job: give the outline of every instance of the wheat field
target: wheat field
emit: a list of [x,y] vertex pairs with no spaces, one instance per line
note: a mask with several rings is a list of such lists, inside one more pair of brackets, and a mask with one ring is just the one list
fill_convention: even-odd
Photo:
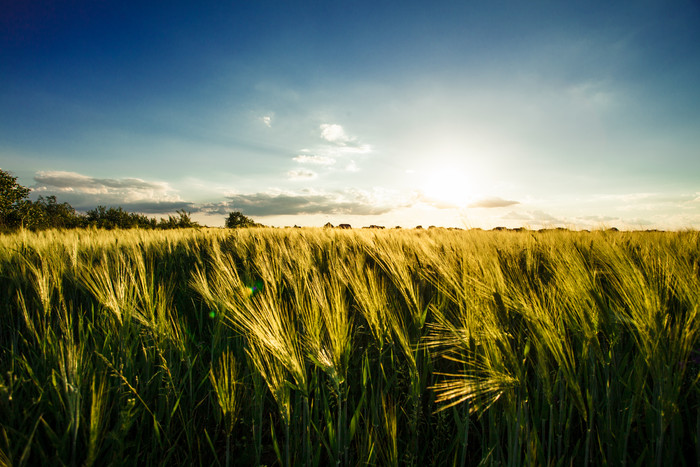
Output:
[[163,231],[24,231],[0,236],[0,465],[548,465],[698,465],[700,459],[700,233],[696,232],[521,232],[299,229],[252,228]]

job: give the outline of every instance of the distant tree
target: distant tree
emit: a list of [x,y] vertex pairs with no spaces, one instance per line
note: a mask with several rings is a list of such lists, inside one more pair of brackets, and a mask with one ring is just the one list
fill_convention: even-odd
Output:
[[162,218],[158,224],[158,228],[164,229],[187,228],[201,227],[197,222],[191,220],[190,214],[184,210],[177,211],[177,216],[170,215],[167,220]]
[[225,226],[228,228],[253,227],[260,225],[256,223],[251,219],[244,215],[240,211],[236,211],[230,213],[226,221]]
[[24,201],[30,193],[30,189],[19,184],[16,177],[5,171],[0,168],[0,228],[10,228],[19,226],[22,222],[22,209]]
[[87,211],[86,222],[89,226],[93,226],[99,228],[111,229],[118,228],[124,229],[133,228],[153,228],[157,227],[157,220],[141,214],[127,212],[122,207],[114,208],[107,208],[103,206],[98,206],[97,208]]

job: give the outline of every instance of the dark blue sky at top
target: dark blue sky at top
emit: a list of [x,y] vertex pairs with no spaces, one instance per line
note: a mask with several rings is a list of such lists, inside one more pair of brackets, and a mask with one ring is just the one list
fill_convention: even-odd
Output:
[[[243,178],[288,171],[296,152],[319,141],[319,124],[342,124],[349,135],[372,146],[373,166],[409,170],[422,153],[403,156],[422,141],[412,136],[422,132],[438,141],[447,133],[483,132],[478,112],[484,112],[484,125],[500,139],[531,144],[527,151],[515,151],[502,165],[542,170],[555,163],[572,171],[607,169],[613,175],[629,172],[646,182],[664,175],[667,186],[682,182],[689,188],[697,179],[700,157],[693,157],[693,134],[700,131],[700,1],[613,2],[501,1],[233,1],[183,2],[34,1],[0,0],[0,167],[13,170],[25,180],[38,170],[83,170],[97,176],[153,177],[157,172],[163,181],[175,180],[179,172],[203,174],[225,164],[235,166]],[[453,146],[469,154],[465,136]],[[264,114],[273,119],[271,129],[260,124]],[[642,154],[640,140],[656,145]],[[195,168],[185,165],[196,155],[201,162]],[[132,162],[142,164],[142,173],[131,168]],[[541,106],[548,117],[529,110]],[[493,109],[479,101],[493,99]],[[181,155],[172,146],[182,142]]]
[[[673,79],[685,94],[699,71],[700,16],[697,3],[657,2],[646,8],[638,8],[639,2],[611,5],[607,2],[572,5],[568,2],[429,2],[264,2],[167,2],[149,6],[141,2],[12,2],[3,6],[0,58],[2,65],[1,83],[6,90],[34,89],[118,108],[136,105],[141,101],[194,98],[205,101],[219,99],[217,76],[242,80],[229,86],[250,86],[251,80],[266,75],[282,77],[291,85],[311,86],[322,80],[387,79],[407,79],[406,75],[450,73],[454,69],[478,73],[492,62],[513,63],[544,60],[533,51],[549,43],[554,46],[561,36],[598,39],[630,36],[642,56],[627,56],[622,77],[642,87],[659,79]],[[572,64],[566,73],[581,75],[617,64],[596,62],[602,57],[591,56],[588,62]]]

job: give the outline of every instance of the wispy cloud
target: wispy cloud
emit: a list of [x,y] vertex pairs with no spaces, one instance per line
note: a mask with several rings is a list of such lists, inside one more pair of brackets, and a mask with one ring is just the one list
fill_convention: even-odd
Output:
[[660,213],[676,209],[697,209],[696,203],[700,200],[700,193],[642,193],[610,194],[595,195],[590,200],[594,202],[603,202],[615,205],[619,211],[656,211]]
[[456,209],[460,207],[455,204],[451,202],[428,196],[421,192],[414,192],[414,198],[416,203],[423,204],[438,209]]
[[586,222],[601,223],[616,221],[621,218],[614,216],[610,216],[590,215],[585,216],[581,216],[576,219]]
[[301,164],[327,165],[331,165],[335,164],[336,160],[330,157],[318,155],[309,155],[301,154],[293,158],[294,161]]
[[531,225],[536,226],[538,225],[567,224],[566,220],[554,216],[541,210],[534,210],[530,211],[511,211],[501,217],[501,219],[506,220],[516,221],[524,225]]
[[499,208],[506,207],[514,205],[519,204],[519,201],[503,199],[499,197],[491,197],[478,200],[468,205],[469,208]]
[[303,180],[310,180],[315,178],[319,175],[317,173],[309,170],[291,170],[287,172],[287,175],[290,180],[296,180],[294,181]]
[[[334,171],[331,167],[342,157],[348,155],[361,155],[370,153],[372,149],[371,145],[360,143],[356,137],[348,136],[342,125],[333,123],[324,123],[319,126],[319,138],[325,142],[312,148],[301,148],[298,155],[291,159],[297,164],[327,166],[329,171]],[[287,171],[287,175],[290,180],[308,180],[318,177],[317,173],[307,170],[295,170]],[[352,160],[343,167],[345,172],[356,172],[361,171],[356,160]]]
[[354,161],[350,161],[350,163],[346,165],[345,170],[348,172],[359,172],[360,170],[355,161],[353,160]]
[[606,109],[615,104],[615,97],[612,91],[605,83],[596,81],[587,81],[573,85],[568,88],[568,93],[574,105],[591,110],[598,111]]
[[489,197],[476,200],[468,204],[464,203],[459,203],[446,199],[427,195],[421,191],[415,191],[415,197],[416,201],[433,207],[439,209],[458,209],[466,207],[471,208],[501,208],[520,204],[520,201],[508,200],[498,197]]

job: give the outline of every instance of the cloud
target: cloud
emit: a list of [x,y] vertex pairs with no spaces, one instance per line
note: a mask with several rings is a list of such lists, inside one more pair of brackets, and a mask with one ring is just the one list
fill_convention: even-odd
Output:
[[348,145],[341,147],[337,151],[340,155],[349,154],[364,154],[371,153],[372,149],[371,145],[365,144],[361,144],[357,143],[359,144]]
[[588,222],[593,222],[602,223],[619,220],[619,217],[608,216],[592,215],[588,215],[586,216],[581,216],[577,218],[579,219]]
[[318,175],[317,173],[309,170],[291,170],[287,172],[288,178],[291,180],[308,180],[316,178]]
[[335,155],[340,156],[346,154],[363,154],[371,152],[372,148],[367,144],[362,144],[358,142],[357,138],[348,136],[342,126],[338,124],[320,124],[321,133],[321,138],[331,144],[322,148],[322,151],[330,155]]
[[337,124],[320,124],[321,138],[331,143],[343,146],[351,141],[345,132],[342,126]]
[[627,226],[634,228],[635,227],[646,227],[654,225],[656,223],[649,220],[641,218],[633,218],[631,219],[625,219],[624,222]]
[[433,197],[428,196],[418,190],[414,195],[415,197],[415,201],[432,207],[438,209],[458,209],[459,207],[457,204],[447,201]]
[[336,160],[330,157],[318,155],[307,155],[301,154],[293,158],[294,161],[301,164],[327,165],[335,164]]
[[579,83],[568,88],[568,92],[573,104],[581,108],[593,110],[603,110],[615,104],[615,94],[602,82],[586,81],[588,82]]
[[510,206],[517,204],[519,204],[519,201],[510,200],[506,200],[499,197],[491,197],[478,200],[468,205],[469,208],[498,208]]
[[[415,191],[415,200],[438,209],[457,209],[465,207],[465,203],[459,203],[446,199],[426,195],[426,194],[421,191]],[[490,197],[477,200],[467,205],[468,208],[498,208],[511,206],[521,203],[518,201],[510,200],[506,200],[499,197]]]
[[271,128],[271,126],[273,115],[266,115],[259,118],[268,128]]
[[162,213],[173,212],[179,209],[194,209],[194,204],[183,201],[166,182],[153,182],[135,178],[96,178],[73,172],[59,171],[39,171],[34,178],[36,183],[33,189],[33,193],[41,195],[57,195],[61,201],[66,201],[78,210],[92,209],[98,205],[119,206],[135,212]]
[[240,194],[229,196],[225,202],[203,206],[201,210],[211,214],[224,214],[236,210],[243,211],[246,215],[257,216],[319,214],[368,215],[383,214],[401,206],[381,193],[366,192],[353,190],[329,193],[323,192],[281,193],[262,193]]
[[524,224],[546,225],[553,224],[566,224],[566,221],[553,216],[541,210],[535,210],[533,211],[520,211],[522,212],[511,211],[500,217],[504,220],[511,220],[520,222]]
[[113,189],[157,190],[162,190],[168,187],[166,183],[149,182],[135,178],[111,179],[103,179],[86,176],[75,172],[53,171],[39,171],[34,178],[38,189],[44,186],[61,190],[72,191],[78,189],[91,193],[105,193]]
[[199,212],[201,209],[191,202],[179,201],[146,202],[121,203],[110,203],[110,207],[119,206],[129,212],[135,212],[147,214],[154,214],[171,213],[180,210],[184,210],[190,212]]
[[610,201],[625,202],[634,202],[642,200],[650,199],[659,195],[656,193],[636,193],[614,194],[604,194],[592,196],[594,200]]
[[615,194],[602,194],[593,196],[590,201],[597,202],[604,202],[615,207],[618,211],[649,211],[668,212],[674,210],[681,209],[692,210],[697,209],[695,205],[700,199],[699,193],[689,193],[637,193]]
[[[320,138],[326,142],[312,149],[306,148],[300,149],[298,155],[291,159],[300,164],[331,166],[335,164],[339,158],[348,155],[361,155],[370,153],[372,149],[371,145],[359,143],[356,138],[348,136],[341,124],[324,123],[319,126],[320,132]],[[316,178],[318,174],[314,172],[306,170],[290,170],[287,174],[290,179],[295,180],[305,180]],[[352,160],[343,168],[347,172],[356,172],[360,170],[356,161]]]

